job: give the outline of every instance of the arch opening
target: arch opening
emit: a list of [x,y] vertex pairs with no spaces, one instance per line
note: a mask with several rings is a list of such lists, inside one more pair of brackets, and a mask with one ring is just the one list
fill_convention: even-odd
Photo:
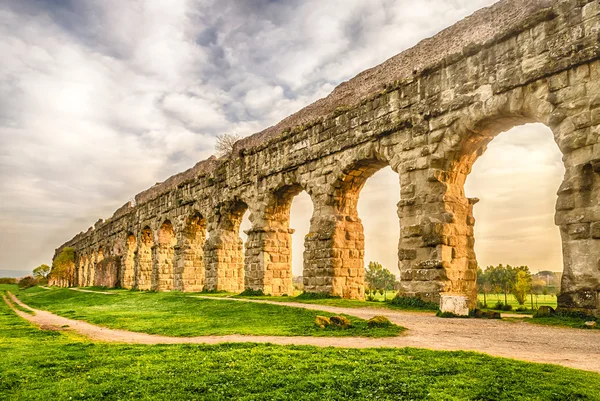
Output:
[[[552,130],[543,124],[530,123],[512,126],[515,124],[496,126],[493,137],[475,151],[468,168],[464,186],[465,197],[473,199],[473,253],[478,267],[476,291],[481,302],[491,307],[499,302],[515,308],[534,308],[538,305],[557,306],[557,295],[560,290],[556,285],[560,283],[563,270],[562,241],[559,228],[555,223],[556,194],[566,173],[561,152],[553,138]],[[487,291],[504,294],[488,300]],[[503,284],[499,281],[510,281]]]
[[181,233],[176,251],[175,274],[174,288],[178,290],[189,292],[194,292],[203,291],[205,284],[205,271],[204,248],[206,237],[206,219],[199,213],[197,212],[186,219],[185,225]]
[[291,261],[292,283],[294,295],[304,290],[303,276],[304,274],[304,262],[306,251],[306,238],[310,230],[310,224],[311,218],[314,212],[314,208],[312,200],[310,196],[307,192],[303,191],[293,198],[290,207],[290,225],[293,231],[291,235]]
[[121,286],[124,288],[129,289],[133,288],[135,279],[135,259],[136,245],[137,241],[135,236],[133,233],[129,232],[126,237],[123,275],[121,282]]
[[[331,279],[319,280],[319,270],[308,272],[313,279],[305,279],[305,286],[315,282],[319,293],[319,281],[324,281],[326,290],[328,280],[331,284],[329,292],[333,295],[354,299],[365,299],[365,262],[364,258],[365,246],[364,226],[358,212],[358,203],[361,192],[367,182],[374,174],[388,166],[388,162],[378,158],[370,158],[355,162],[343,170],[337,181],[333,183],[334,192],[331,198],[331,204],[333,208],[333,219],[326,218],[318,224],[324,224],[332,227],[332,239],[325,241],[313,241],[308,244],[311,248],[309,252],[316,256],[321,254],[320,245],[330,256],[326,261],[332,272]],[[319,267],[319,260],[313,258],[310,268]],[[315,224],[311,231],[320,228]]]
[[[310,198],[299,184],[284,186],[268,194],[265,201],[261,202],[258,208],[252,216],[253,224],[252,228],[248,231],[248,240],[246,250],[246,274],[245,287],[254,290],[260,290],[267,294],[276,295],[294,295],[294,266],[293,255],[294,249],[297,260],[295,267],[298,275],[302,276],[303,266],[303,246],[292,246],[295,230],[291,228],[292,206],[295,202],[294,210],[298,212],[298,219],[304,222],[304,233],[308,233],[308,222],[311,214],[312,202]],[[296,237],[299,244],[305,243],[302,230]]]
[[211,290],[233,292],[241,292],[244,287],[244,241],[240,232],[248,206],[244,201],[237,199],[221,203],[216,209],[216,213],[209,222],[209,235],[204,248],[206,263],[206,289]]
[[[554,255],[553,269],[566,271],[564,267],[569,265],[560,259],[560,250],[571,245],[565,238],[565,233],[561,231],[562,243],[558,243],[553,220],[559,225],[560,205],[563,195],[559,188],[557,201],[556,190],[567,180],[569,155],[563,155],[557,145],[558,139],[550,128],[528,118],[502,118],[483,121],[479,125],[483,127],[479,132],[468,132],[457,153],[457,157],[448,161],[449,165],[446,182],[445,205],[454,218],[444,229],[445,239],[441,247],[447,249],[443,262],[446,278],[442,290],[441,310],[448,310],[446,304],[449,299],[449,310],[456,309],[457,296],[466,296],[466,308],[476,308],[478,298],[477,271],[479,264],[474,248],[480,249],[485,265],[520,265],[533,263],[537,266],[543,263],[541,255]],[[481,228],[487,237],[482,236],[481,245],[474,240],[479,228],[475,229],[474,206],[479,203],[480,198],[468,198],[466,194],[481,196],[484,202],[475,208],[483,219]],[[480,179],[476,175],[467,180],[474,167],[483,170]],[[517,269],[512,269],[503,276],[516,280]],[[514,284],[507,282],[505,292],[510,292]],[[552,252],[547,249],[552,242],[558,247]],[[526,280],[530,272],[523,272],[520,281]],[[483,157],[491,144],[490,153]],[[537,239],[539,251],[534,250]],[[497,221],[496,226],[489,223],[493,220]],[[532,269],[544,271],[542,267]],[[553,209],[556,201],[556,214]],[[481,157],[481,163],[475,163]],[[524,243],[529,245],[525,250]]]
[[400,199],[400,183],[398,174],[388,166],[379,170],[367,179],[360,193],[357,206],[358,214],[363,225],[364,235],[365,290],[367,299],[375,301],[385,301],[395,296],[399,272],[398,247],[400,236],[400,221],[398,217],[398,203]]
[[135,287],[140,290],[150,290],[152,287],[152,249],[154,245],[153,233],[150,227],[147,226],[142,229],[138,243],[135,267]]
[[159,291],[169,291],[173,289],[174,275],[174,268],[175,248],[176,240],[173,226],[170,220],[165,220],[158,231],[158,246],[154,248],[155,252],[153,259],[152,289]]

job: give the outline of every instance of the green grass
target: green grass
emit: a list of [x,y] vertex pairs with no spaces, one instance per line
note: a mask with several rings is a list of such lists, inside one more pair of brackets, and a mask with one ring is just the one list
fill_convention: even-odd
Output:
[[[537,307],[545,305],[546,306],[550,306],[556,309],[557,305],[557,297],[553,295],[538,295],[537,298]],[[487,294],[487,303],[489,308],[493,308],[495,304],[499,301],[504,303],[504,294]],[[511,293],[507,295],[508,304],[512,306],[514,312],[519,306],[520,306],[516,299]],[[531,309],[531,301],[529,295],[524,306],[529,309]],[[484,303],[484,298],[483,294],[479,294],[478,297],[479,302]],[[534,307],[536,304],[536,296],[534,296]]]
[[600,400],[600,375],[551,365],[533,364],[467,352],[444,352],[415,349],[343,349],[245,344],[203,345],[134,345],[94,343],[66,332],[40,331],[15,315],[5,304],[0,304],[0,400],[295,400]]
[[[552,316],[550,317],[544,317],[529,319],[528,322],[535,324],[551,326],[568,327],[575,328],[584,329],[586,328],[584,324],[586,321],[595,320],[591,318],[580,318],[565,316]],[[600,326],[595,326],[597,327],[592,330],[599,330]],[[600,325],[600,321],[597,323]]]
[[317,315],[334,316],[331,313],[274,305],[240,302],[216,299],[202,299],[189,294],[123,291],[115,295],[98,294],[62,289],[44,290],[37,287],[17,292],[18,297],[26,304],[34,308],[47,310],[65,317],[85,321],[106,327],[160,335],[179,336],[225,335],[232,334],[288,336],[349,336],[382,337],[397,335],[404,329],[395,325],[388,328],[368,328],[366,320],[348,316],[354,326],[350,329],[342,330],[334,326],[322,329],[313,324]]

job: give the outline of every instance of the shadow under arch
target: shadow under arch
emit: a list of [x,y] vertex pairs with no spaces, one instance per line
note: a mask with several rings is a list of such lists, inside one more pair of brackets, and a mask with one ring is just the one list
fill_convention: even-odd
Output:
[[204,249],[207,233],[207,221],[199,211],[194,211],[191,215],[186,218],[183,228],[178,234],[177,244],[175,258],[174,289],[187,292],[198,292],[203,290],[205,285],[205,266]]
[[239,292],[243,290],[244,284],[244,242],[240,236],[240,227],[243,218],[248,208],[248,203],[237,196],[232,199],[223,201],[216,206],[215,212],[208,220],[208,237],[205,242],[204,249],[206,276],[206,291],[218,291]]
[[126,233],[123,261],[123,268],[121,280],[121,284],[122,288],[129,289],[133,288],[135,283],[135,257],[137,245],[137,240],[134,234],[130,231]]
[[137,251],[135,255],[135,282],[134,287],[139,290],[150,290],[152,287],[152,249],[154,246],[154,241],[152,229],[148,226],[145,226],[140,232],[138,241],[137,242]]
[[294,295],[292,263],[292,236],[295,230],[290,227],[291,209],[293,201],[299,194],[305,191],[303,185],[295,183],[281,185],[267,192],[260,201],[257,201],[251,216],[252,227],[247,231],[248,237],[245,259],[245,289],[260,290],[267,294],[276,295]]
[[169,291],[173,289],[174,275],[174,269],[175,249],[176,240],[173,225],[170,220],[166,219],[161,225],[158,231],[158,246],[154,247],[152,274],[152,289],[158,291]]

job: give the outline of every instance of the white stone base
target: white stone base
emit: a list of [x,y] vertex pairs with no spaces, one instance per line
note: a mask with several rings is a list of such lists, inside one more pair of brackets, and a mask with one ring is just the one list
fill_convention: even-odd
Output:
[[469,316],[468,299],[466,296],[448,295],[441,294],[440,304],[440,308],[441,312],[450,312],[456,315],[461,316]]

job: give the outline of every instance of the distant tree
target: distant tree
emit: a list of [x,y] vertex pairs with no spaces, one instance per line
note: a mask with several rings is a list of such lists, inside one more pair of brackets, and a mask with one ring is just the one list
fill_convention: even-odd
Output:
[[494,266],[490,266],[486,267],[485,271],[487,276],[487,280],[489,283],[491,290],[496,294],[500,293],[503,287],[502,284],[502,265],[498,266],[499,267]]
[[224,134],[217,135],[215,148],[219,157],[223,157],[232,151],[235,143],[243,137],[239,134],[233,133],[226,133]]
[[477,278],[478,292],[483,293],[484,297],[484,305],[487,305],[487,293],[491,291],[492,287],[490,276],[487,268],[484,272],[481,268],[477,268]]
[[40,283],[44,283],[45,284],[47,280],[47,277],[51,270],[50,266],[46,265],[47,264],[42,264],[34,269],[33,271],[33,275]]
[[74,248],[70,247],[64,247],[61,251],[57,257],[53,261],[51,270],[47,277],[57,282],[69,283],[67,284],[70,285],[74,282],[74,272],[75,252]]
[[512,290],[513,294],[520,305],[524,305],[528,295],[531,290],[531,276],[528,270],[520,269],[516,269],[515,281]]
[[394,290],[396,282],[396,277],[387,269],[383,267],[380,263],[371,261],[365,271],[365,283],[367,284],[369,293],[378,291],[386,297],[387,293],[384,291],[390,290]]

